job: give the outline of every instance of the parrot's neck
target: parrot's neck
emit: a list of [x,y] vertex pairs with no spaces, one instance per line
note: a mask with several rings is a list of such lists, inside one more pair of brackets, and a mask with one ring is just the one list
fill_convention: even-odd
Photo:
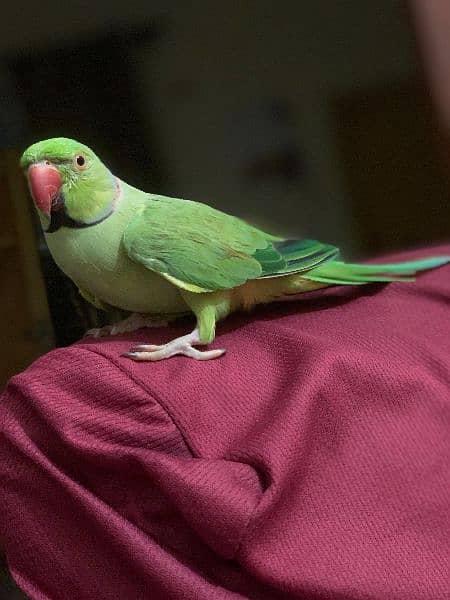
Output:
[[46,233],[52,233],[58,230],[62,227],[67,227],[73,229],[78,229],[90,227],[99,224],[113,214],[116,209],[122,195],[122,189],[123,183],[116,177],[112,175],[113,183],[113,187],[109,200],[101,213],[97,215],[93,220],[87,221],[70,216],[66,208],[66,201],[62,191],[53,202],[50,221],[48,225],[45,229]]

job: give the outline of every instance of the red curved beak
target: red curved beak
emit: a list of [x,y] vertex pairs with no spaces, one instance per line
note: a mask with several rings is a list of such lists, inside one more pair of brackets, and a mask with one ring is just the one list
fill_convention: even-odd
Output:
[[37,208],[43,212],[50,217],[52,200],[57,197],[61,187],[62,181],[59,173],[55,167],[45,164],[36,164],[30,166],[28,170],[28,179],[30,191]]

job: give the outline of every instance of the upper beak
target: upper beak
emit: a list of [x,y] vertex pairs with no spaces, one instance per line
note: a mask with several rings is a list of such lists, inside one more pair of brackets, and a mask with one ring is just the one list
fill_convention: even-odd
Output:
[[50,217],[52,202],[59,194],[62,183],[61,177],[57,169],[51,165],[43,163],[37,163],[30,166],[28,170],[28,179],[30,191],[34,201],[38,209]]

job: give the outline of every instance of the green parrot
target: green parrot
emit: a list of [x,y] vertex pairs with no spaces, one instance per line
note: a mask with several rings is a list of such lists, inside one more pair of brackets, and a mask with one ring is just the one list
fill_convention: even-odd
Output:
[[24,152],[21,161],[49,248],[57,264],[75,283],[83,297],[100,309],[118,308],[132,314],[123,321],[106,329],[90,331],[94,335],[115,334],[170,320],[194,312],[197,325],[192,332],[160,346],[140,344],[124,355],[136,361],[155,361],[182,354],[198,360],[214,359],[222,355],[225,349],[200,350],[194,346],[206,345],[214,341],[216,322],[235,311],[251,309],[258,304],[332,285],[359,285],[372,282],[413,281],[415,273],[449,263],[450,255],[397,264],[379,265],[347,264],[338,260],[338,247],[308,239],[287,239],[267,233],[239,219],[201,203],[146,193],[131,186],[113,175],[90,148],[72,139],[54,138],[33,144]]

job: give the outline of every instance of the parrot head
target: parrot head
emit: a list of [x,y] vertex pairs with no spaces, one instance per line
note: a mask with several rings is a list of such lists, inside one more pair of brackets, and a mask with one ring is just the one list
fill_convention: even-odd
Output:
[[100,160],[90,148],[74,140],[66,138],[53,138],[32,144],[23,154],[20,163],[28,180],[30,192],[44,228],[47,233],[56,231],[63,226],[75,228],[87,227],[99,223],[112,214],[120,191],[120,183]]

